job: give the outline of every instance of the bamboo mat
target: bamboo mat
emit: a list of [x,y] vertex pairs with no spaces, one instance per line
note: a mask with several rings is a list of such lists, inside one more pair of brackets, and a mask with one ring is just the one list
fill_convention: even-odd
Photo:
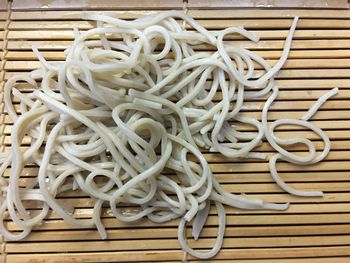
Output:
[[[285,163],[278,164],[278,169],[285,181],[297,189],[322,190],[326,193],[324,198],[300,198],[285,194],[270,178],[267,161],[228,159],[214,153],[204,153],[215,175],[227,190],[237,194],[241,193],[273,202],[290,202],[292,206],[286,211],[248,211],[227,208],[227,228],[222,250],[211,262],[275,262],[287,263],[296,262],[350,262],[350,11],[347,7],[347,1],[279,1],[279,9],[258,9],[253,6],[269,7],[270,1],[220,1],[190,0],[187,4],[189,14],[197,19],[210,30],[242,25],[262,37],[257,44],[232,36],[231,40],[235,45],[253,50],[273,64],[278,60],[293,16],[301,16],[294,39],[289,59],[276,78],[280,91],[278,100],[271,108],[270,119],[287,118],[298,118],[323,94],[335,86],[340,88],[339,95],[326,102],[322,108],[311,120],[327,132],[333,145],[328,158],[317,165],[300,167]],[[177,221],[157,225],[144,220],[135,225],[117,222],[105,208],[102,219],[108,230],[108,240],[100,240],[96,229],[76,229],[59,219],[54,212],[22,242],[1,241],[1,263],[43,262],[180,262],[184,260],[177,238]],[[118,17],[130,19],[154,12],[169,9],[183,9],[183,1],[79,1],[15,1],[8,7],[6,1],[0,1],[0,41],[1,72],[0,77],[1,86],[11,76],[20,72],[27,72],[40,66],[30,46],[35,44],[49,61],[64,60],[63,50],[71,43],[73,37],[72,28],[75,24],[81,31],[92,27],[91,23],[80,20],[80,9],[104,10]],[[76,216],[86,221],[91,215],[92,202],[84,194],[68,194],[61,199],[76,207]],[[216,234],[216,215],[211,215],[199,241],[190,243],[194,248],[202,249],[212,247]],[[322,145],[321,140],[311,132],[298,127],[284,126],[277,132],[281,137],[304,136],[313,140],[320,151]],[[12,125],[1,103],[1,151],[10,147],[9,140]],[[247,102],[245,114],[259,118],[265,99]],[[37,174],[37,168],[29,167],[24,170],[21,183],[25,185],[33,180]],[[257,149],[271,156],[274,150],[265,143]],[[301,152],[306,150],[295,145],[292,150]],[[239,6],[239,2],[250,9],[231,8]],[[16,226],[9,222],[9,229],[17,230]],[[30,91],[29,87],[22,85],[19,89]],[[188,256],[188,262],[200,262]],[[249,126],[242,126],[240,130],[250,130]],[[35,209],[36,203],[27,204]],[[9,170],[3,175],[8,178]]]

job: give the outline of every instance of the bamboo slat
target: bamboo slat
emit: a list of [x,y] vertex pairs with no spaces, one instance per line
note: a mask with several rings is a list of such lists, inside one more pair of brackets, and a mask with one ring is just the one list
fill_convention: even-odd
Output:
[[270,8],[274,7],[283,8],[334,8],[344,9],[348,8],[348,4],[346,0],[337,0],[329,1],[325,0],[315,1],[311,1],[297,0],[292,2],[287,0],[269,1],[236,1],[214,0],[189,0],[189,5],[188,3],[189,8],[207,9],[214,8],[222,8],[245,7],[255,7]]
[[[6,249],[9,254],[20,250],[22,253],[55,252],[61,253],[64,252],[83,252],[106,251],[114,250],[115,251],[133,251],[148,250],[156,246],[160,249],[179,249],[179,246],[177,238],[175,239],[164,239],[159,242],[159,240],[150,239],[145,242],[145,240],[119,240],[97,241],[84,241],[80,243],[73,241],[59,242],[55,242],[11,243],[7,243]],[[339,245],[350,245],[350,235],[327,235],[327,236],[277,237],[242,237],[236,238],[226,237],[223,243],[223,248],[235,248],[250,247],[254,248],[283,247],[320,246]],[[211,238],[206,238],[193,242],[189,241],[189,244],[195,248],[200,249],[209,249],[214,243],[215,239]]]
[[[326,10],[318,9],[317,12],[311,10],[299,9],[281,9],[277,11],[273,11],[265,9],[245,9],[235,8],[231,9],[227,8],[219,11],[212,9],[203,10],[193,9],[189,9],[188,13],[196,19],[213,19],[217,18],[226,19],[251,19],[274,18],[291,18],[295,16],[298,16],[302,18],[307,18],[311,19],[316,18],[326,19],[331,18],[342,19],[346,19],[350,17],[350,12],[348,9],[344,10]],[[46,11],[43,9],[39,11],[16,11],[11,14],[11,18],[13,21],[18,20],[41,20],[50,21],[73,20],[79,20],[81,17],[81,11],[67,10],[62,11],[58,10]],[[151,10],[144,10],[141,12],[138,10],[104,10],[103,12],[110,15],[124,19],[134,19],[142,15],[152,14],[159,11],[149,9]],[[102,13],[99,11],[91,10],[91,12],[98,13]]]
[[[295,61],[310,60],[315,59],[316,61],[324,61],[333,60],[342,61],[342,59],[346,59],[350,58],[350,50],[344,49],[342,50],[292,50],[289,54],[289,59],[285,64],[295,63],[293,62],[295,59],[299,59]],[[26,61],[37,60],[35,54],[31,51],[9,51],[6,55],[6,59],[10,60],[9,62],[13,60],[17,61],[18,60]],[[62,51],[42,51],[42,55],[49,61],[56,60],[63,60],[65,57],[65,53]],[[267,59],[271,60],[275,60],[279,59],[282,53],[281,51],[275,51],[256,51],[257,54]],[[338,65],[332,64],[334,66]],[[321,59],[317,60],[316,59]]]
[[[281,177],[293,187],[305,190],[321,190],[325,192],[324,198],[304,198],[288,195],[275,185],[269,173],[268,161],[249,159],[230,159],[203,149],[204,156],[209,162],[214,174],[226,190],[271,202],[289,202],[292,206],[286,211],[251,211],[227,208],[227,224],[226,237],[221,252],[209,262],[250,263],[254,262],[273,263],[325,262],[344,263],[350,261],[350,69],[350,11],[346,0],[324,1],[303,1],[304,7],[300,8],[301,1],[248,1],[188,0],[187,5],[189,14],[198,19],[204,26],[213,31],[230,26],[243,26],[260,36],[261,42],[254,43],[235,36],[228,36],[227,40],[233,45],[251,49],[274,65],[281,56],[284,41],[293,17],[297,15],[301,18],[297,28],[288,61],[276,77],[280,92],[277,100],[272,106],[268,116],[271,121],[281,118],[300,118],[314,102],[328,90],[339,86],[340,93],[328,101],[312,119],[315,124],[327,132],[332,142],[331,152],[324,161],[316,165],[300,167],[283,162],[278,163],[277,167]],[[102,210],[102,220],[108,232],[108,240],[101,240],[94,227],[80,229],[65,223],[56,212],[51,212],[41,225],[34,228],[33,233],[21,242],[1,242],[0,262],[132,262],[185,262],[177,240],[178,219],[159,225],[144,219],[136,224],[123,223],[114,219],[107,205]],[[65,1],[61,0],[45,1],[13,0],[7,42],[3,29],[6,24],[6,4],[0,12],[0,48],[4,55],[4,80],[18,73],[25,73],[41,66],[31,50],[32,43],[36,45],[48,61],[62,61],[65,57],[64,50],[71,44],[73,37],[72,31],[73,25],[82,30],[90,29],[94,23],[81,20],[81,9],[88,9],[98,13],[105,12],[124,19],[134,19],[143,15],[171,9],[183,9],[183,1],[103,1]],[[93,202],[85,193],[78,191],[67,191],[58,197],[59,202],[75,207],[74,217],[87,223],[92,215]],[[199,249],[211,248],[216,236],[216,212],[213,208],[199,241],[188,241],[192,246]],[[306,137],[314,141],[317,151],[323,150],[323,144],[319,137],[304,128],[295,126],[280,126],[276,134],[282,137]],[[4,152],[10,148],[12,122],[4,109],[1,116],[1,148]],[[244,115],[259,118],[266,98],[261,98],[245,103]],[[28,166],[23,171],[20,181],[22,186],[33,183],[38,173],[38,167]],[[25,204],[33,214],[37,214],[43,204],[26,200]],[[255,149],[271,157],[275,151],[266,142]],[[305,147],[297,144],[286,148],[300,154],[305,154]],[[26,84],[19,84],[17,88],[23,92],[31,92],[34,88]],[[254,132],[254,128],[247,125],[238,125],[238,130]],[[266,8],[232,8],[241,4],[252,7],[258,4]],[[8,220],[6,224],[13,231],[21,230]],[[204,51],[213,50],[211,46],[203,45],[196,48]],[[25,137],[22,143],[22,151],[31,142]],[[188,256],[187,262],[205,262]],[[135,211],[135,207],[121,207],[128,212]],[[280,9],[267,8],[273,3],[279,5]],[[8,181],[10,170],[5,170],[4,179]],[[18,99],[13,98],[15,109],[19,108]],[[219,99],[223,96],[219,90],[215,98]],[[258,66],[257,77],[263,73]],[[0,1],[0,11],[3,5],[6,1]],[[188,227],[188,237],[192,233]]]
[[[255,262],[262,259],[264,263],[279,262],[285,263],[296,262],[326,262],[331,259],[331,263],[333,260],[341,259],[342,261],[333,261],[335,262],[346,262],[346,260],[350,254],[347,246],[331,247],[333,246],[326,247],[294,248],[286,248],[246,249],[228,249],[223,251],[218,258],[219,260],[224,259],[228,260],[228,262],[250,262],[248,263]],[[179,250],[154,250],[146,252],[141,251],[132,253],[128,252],[117,252],[113,251],[107,252],[78,253],[70,254],[32,254],[22,255],[20,254],[8,255],[8,259],[15,263],[29,262],[33,262],[33,260],[48,262],[53,262],[69,260],[74,260],[74,262],[99,262],[103,261],[110,262],[146,262],[163,262],[167,262],[173,260],[180,263],[183,258],[183,252]],[[315,257],[315,253],[319,258],[309,258],[311,257]],[[324,254],[325,261],[321,258]],[[291,260],[287,258],[293,258]]]
[[[273,29],[279,37],[283,37],[280,31],[275,31],[277,29],[288,29],[291,25],[292,19],[289,18],[285,19],[263,19],[259,20],[243,19],[238,20],[234,19],[227,19],[223,20],[219,19],[213,19],[209,20],[201,19],[196,20],[208,29],[216,29],[237,26],[243,26],[247,29]],[[41,29],[39,30],[48,29],[70,29],[74,26],[81,30],[93,28],[94,22],[90,21],[71,21],[34,21],[29,24],[24,21],[15,21],[8,27],[12,30],[27,29]],[[334,28],[338,29],[350,27],[350,21],[342,19],[330,19],[326,20],[322,19],[306,19],[300,18],[300,22],[298,22],[298,29],[313,29],[313,33],[317,34],[318,30],[316,29]],[[304,30],[300,32],[296,32],[296,37],[305,32]],[[343,34],[343,37],[349,37],[345,34]],[[346,33],[346,31],[340,33]]]
[[7,1],[5,0],[0,0],[0,10],[6,10],[7,8]]
[[[45,9],[43,10],[52,9],[104,9],[136,9],[140,10],[149,9],[167,9],[176,8],[181,9],[184,3],[180,0],[164,1],[159,0],[153,1],[132,0],[126,1],[122,0],[108,1],[104,0],[104,1],[97,0],[81,1],[83,0],[73,1],[57,0],[51,1],[29,0],[13,0],[12,9],[15,10]],[[335,0],[338,2],[335,4],[336,8],[341,5],[341,0]]]
[[[302,64],[304,69],[317,69],[321,70],[328,69],[333,69],[333,70],[341,68],[346,69],[350,67],[350,58],[343,59],[337,58],[339,59],[291,59],[284,65],[283,69],[300,69]],[[8,70],[32,70],[41,66],[39,61],[25,61],[15,60],[13,61],[7,61],[5,69]],[[278,60],[276,59],[271,59],[266,61],[268,61],[270,65],[275,65]],[[262,69],[262,65],[256,65],[256,69]],[[51,56],[50,61],[55,61]],[[279,75],[280,78],[284,77],[284,75]],[[61,57],[59,57],[56,61],[59,61]],[[9,56],[7,53],[7,59]],[[349,33],[350,36],[350,30]]]
[[[54,40],[50,39],[42,40],[35,40],[31,39],[27,40],[20,39],[16,40],[9,40],[8,46],[7,46],[9,50],[30,50],[33,45],[39,46],[41,50],[63,50],[67,48],[72,42],[68,40]],[[292,50],[327,49],[344,49],[348,48],[349,40],[345,39],[321,39],[319,40],[294,40],[291,45]],[[255,43],[248,41],[243,41],[227,42],[241,48],[247,48],[253,50],[282,50],[284,42],[283,40],[262,40],[261,42]],[[199,45],[197,50],[210,50],[211,47],[206,45]],[[61,34],[61,32],[57,31],[58,38]],[[45,39],[45,36],[43,36],[39,39]],[[35,38],[35,34],[33,37]]]

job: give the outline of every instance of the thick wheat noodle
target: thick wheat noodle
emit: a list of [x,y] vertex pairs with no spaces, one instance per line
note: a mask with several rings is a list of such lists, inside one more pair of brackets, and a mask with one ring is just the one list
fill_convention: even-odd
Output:
[[[205,259],[215,256],[221,248],[225,230],[225,205],[246,209],[265,209],[284,210],[288,208],[288,203],[270,203],[227,192],[216,179],[199,147],[203,147],[231,158],[266,158],[266,154],[254,151],[255,146],[261,145],[264,136],[278,153],[271,158],[269,164],[272,177],[281,188],[292,194],[306,196],[321,196],[323,192],[307,192],[291,188],[278,176],[276,165],[278,159],[302,165],[313,164],[325,158],[330,148],[330,141],[323,131],[308,121],[325,101],[338,92],[336,88],[321,97],[300,120],[280,119],[268,125],[268,109],[279,93],[272,77],[281,69],[287,58],[298,18],[294,19],[284,45],[282,56],[273,67],[254,52],[227,44],[224,39],[227,34],[238,34],[257,43],[260,38],[241,27],[227,29],[211,33],[193,19],[182,12],[170,11],[127,21],[103,15],[84,13],[83,18],[96,21],[96,28],[81,32],[74,28],[74,43],[68,48],[65,62],[47,62],[35,46],[33,50],[40,62],[42,68],[25,75],[18,75],[9,79],[4,88],[4,102],[9,116],[14,123],[11,133],[11,151],[0,154],[0,173],[4,174],[10,166],[10,179],[1,179],[0,233],[8,240],[20,240],[29,235],[33,227],[45,220],[50,208],[71,225],[83,228],[95,226],[103,239],[108,236],[101,220],[103,206],[109,206],[114,216],[120,221],[133,222],[145,217],[157,224],[179,218],[178,239],[183,250],[196,257]],[[192,236],[197,240],[207,220],[211,204],[215,204],[218,215],[218,232],[214,247],[209,252],[198,252],[189,247],[186,241],[185,229],[187,223],[193,220]],[[91,219],[82,221],[75,217],[74,208],[58,199],[57,195],[72,191],[81,191],[90,196],[94,202]],[[302,126],[310,129],[321,137],[325,145],[321,153],[317,155],[314,144],[306,138],[283,139],[274,135],[275,127],[286,124]],[[262,121],[244,116],[241,112],[246,99],[262,97],[272,91],[262,112]],[[20,186],[23,169],[29,162],[40,166],[38,177],[24,188]],[[287,151],[282,146],[302,142],[309,150],[308,156],[300,156]],[[23,200],[34,200],[42,203],[40,212],[34,215]],[[30,93],[21,93],[16,87],[16,83],[24,81],[38,90]],[[236,129],[240,122],[253,126],[257,132],[241,132]],[[22,232],[11,232],[3,222],[9,217]],[[215,52],[196,52],[196,45],[214,45]],[[266,71],[261,77],[255,79],[255,62]],[[11,96],[19,100],[20,115],[16,113]],[[176,19],[182,19],[194,31],[188,31],[181,26]],[[24,138],[29,139],[29,147],[22,151],[20,147]],[[110,35],[122,38],[121,42],[110,40]],[[122,209],[126,205],[136,207],[131,210]],[[215,96],[220,89],[222,97],[218,100]],[[89,40],[92,36],[100,38],[96,40]]]
[[[267,115],[268,109],[278,94],[278,89],[275,85],[272,96],[268,100],[263,110],[262,122],[265,130],[265,135],[268,141],[279,153],[274,155],[269,162],[270,173],[273,178],[280,187],[288,193],[300,196],[323,196],[323,193],[319,191],[303,191],[294,189],[286,184],[278,175],[276,167],[276,161],[279,159],[284,160],[301,165],[307,165],[319,162],[326,157],[330,150],[330,142],[328,136],[319,128],[307,120],[312,117],[327,99],[337,94],[338,90],[336,87],[322,96],[318,100],[300,120],[294,119],[282,119],[274,121],[268,128],[267,119]],[[323,151],[320,154],[316,155],[316,150],[314,144],[309,140],[305,138],[279,138],[274,135],[274,129],[280,125],[293,125],[302,126],[311,130],[320,136],[324,143]],[[298,156],[283,149],[279,144],[286,145],[296,144],[297,143],[301,143],[308,147],[309,153],[308,155]]]

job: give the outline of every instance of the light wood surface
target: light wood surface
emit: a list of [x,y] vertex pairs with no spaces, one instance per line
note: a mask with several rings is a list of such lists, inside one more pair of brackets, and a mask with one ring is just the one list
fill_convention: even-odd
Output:
[[[316,3],[312,10],[299,7],[300,0],[288,9],[237,9],[238,1],[226,1],[188,0],[188,13],[197,19],[210,30],[216,30],[231,26],[244,26],[261,37],[261,41],[257,44],[232,36],[228,39],[233,45],[254,50],[274,65],[279,59],[292,17],[298,15],[300,19],[287,63],[276,77],[280,92],[276,103],[272,105],[269,115],[270,120],[281,118],[300,118],[321,94],[334,87],[339,87],[340,93],[328,101],[311,120],[327,132],[332,142],[331,152],[324,161],[316,165],[300,167],[282,162],[277,165],[283,179],[295,188],[307,190],[321,190],[325,192],[325,198],[301,198],[285,194],[271,179],[267,162],[250,159],[242,160],[225,158],[216,153],[204,152],[212,170],[225,189],[234,193],[243,194],[273,202],[290,202],[292,206],[286,211],[247,211],[227,207],[227,229],[222,250],[214,259],[205,262],[245,263],[259,262],[266,263],[329,263],[350,262],[350,11],[347,7],[347,1],[304,1],[304,8]],[[116,221],[106,206],[101,214],[108,233],[108,240],[100,240],[96,229],[78,229],[67,224],[54,212],[24,240],[20,242],[1,240],[0,259],[3,263],[44,262],[180,262],[184,260],[184,255],[179,246],[176,233],[178,220],[156,225],[144,219],[134,225]],[[0,25],[1,84],[15,74],[35,69],[40,65],[30,47],[34,43],[51,62],[65,59],[64,50],[73,41],[72,27],[76,25],[81,31],[91,28],[92,24],[80,19],[81,9],[90,9],[94,12],[105,12],[126,19],[130,19],[168,9],[182,9],[183,1],[102,1],[102,6],[96,1],[14,1],[11,10],[6,11],[6,1],[0,1]],[[83,192],[71,191],[59,197],[61,202],[76,207],[75,216],[83,221],[88,221],[92,214],[92,202]],[[188,241],[192,246],[199,249],[211,248],[216,234],[216,217],[214,208],[199,241]],[[322,150],[322,142],[318,136],[303,128],[291,126],[279,127],[277,134],[282,137],[304,136],[314,141],[318,151]],[[10,146],[11,122],[1,102],[0,129],[1,151],[9,150]],[[246,103],[243,114],[260,119],[265,97]],[[37,175],[38,167],[25,167],[20,185],[30,184]],[[256,149],[271,156],[275,151],[265,142]],[[41,206],[40,202],[27,202],[35,214]],[[24,84],[17,87],[24,92],[30,92],[33,88]],[[290,150],[301,153],[306,150],[297,145]],[[252,127],[243,125],[238,128],[243,131],[253,131]],[[7,222],[8,227],[14,231],[19,230],[12,222]],[[204,262],[188,257],[187,262]],[[24,139],[22,147],[28,147],[29,140]],[[200,46],[199,50],[210,50],[209,46]],[[8,181],[9,169],[2,175]],[[265,5],[272,1],[248,1],[259,2]],[[294,1],[279,1],[282,5]],[[333,6],[325,6],[326,2],[332,2]],[[222,98],[219,91],[215,99]],[[263,73],[257,70],[257,76]],[[19,102],[15,100],[17,110]]]

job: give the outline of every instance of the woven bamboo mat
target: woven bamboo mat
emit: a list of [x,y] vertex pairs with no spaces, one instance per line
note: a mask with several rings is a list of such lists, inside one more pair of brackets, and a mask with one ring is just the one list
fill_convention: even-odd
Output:
[[[214,258],[212,262],[289,262],[350,262],[350,11],[345,0],[322,1],[226,1],[190,0],[187,4],[189,14],[199,20],[203,25],[212,30],[242,25],[262,37],[258,45],[232,36],[235,45],[251,49],[268,60],[273,65],[279,58],[293,15],[301,16],[294,39],[289,59],[276,78],[281,91],[277,102],[271,107],[270,118],[298,118],[325,92],[335,86],[340,88],[340,94],[328,101],[311,120],[327,132],[332,142],[331,154],[322,162],[314,166],[300,167],[284,163],[278,164],[278,169],[285,181],[297,189],[314,190],[323,190],[326,194],[324,198],[299,198],[286,194],[273,183],[270,177],[266,161],[228,159],[213,153],[205,153],[215,175],[227,190],[238,194],[242,193],[268,201],[291,202],[290,208],[285,212],[267,211],[245,211],[231,208],[227,210],[227,229],[222,251]],[[108,231],[108,240],[102,241],[95,229],[75,229],[60,219],[54,212],[22,242],[1,241],[1,262],[13,263],[36,262],[182,262],[184,256],[177,242],[177,221],[157,225],[144,220],[135,225],[118,222],[104,209],[103,221]],[[47,59],[52,61],[65,59],[63,51],[70,43],[73,37],[72,29],[73,24],[82,30],[93,27],[90,23],[80,20],[80,9],[104,10],[121,18],[130,19],[154,12],[169,9],[182,9],[184,4],[181,0],[169,1],[66,1],[62,0],[16,1],[8,5],[6,1],[0,1],[0,28],[1,86],[11,75],[36,69],[39,65],[31,49],[31,45],[36,44]],[[75,206],[77,217],[86,220],[91,216],[91,201],[85,195],[67,194],[61,198]],[[190,243],[195,249],[211,248],[216,235],[216,215],[211,215],[199,241]],[[320,139],[312,133],[301,128],[285,126],[278,131],[279,136],[305,136],[313,140],[319,150],[323,147]],[[9,137],[12,125],[1,103],[1,151],[9,147]],[[259,117],[264,103],[263,99],[247,103],[244,114]],[[35,179],[38,168],[27,167],[20,182],[24,185]],[[258,149],[271,156],[274,150],[265,143]],[[292,150],[300,152],[306,150],[295,145]],[[15,230],[16,226],[9,222],[9,228]],[[188,256],[188,262],[199,262]],[[279,8],[267,8],[276,3]],[[28,86],[19,86],[23,90],[29,90]],[[27,204],[35,209],[36,203]],[[241,130],[250,130],[245,125]],[[8,179],[9,171],[3,175]]]

